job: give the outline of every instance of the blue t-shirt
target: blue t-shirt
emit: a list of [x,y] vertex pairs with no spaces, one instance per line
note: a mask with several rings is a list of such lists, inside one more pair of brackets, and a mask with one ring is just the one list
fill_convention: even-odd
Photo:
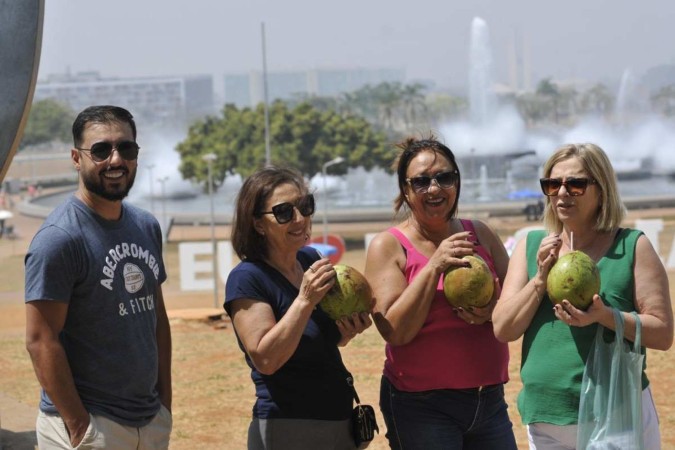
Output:
[[[281,418],[327,420],[344,420],[350,417],[353,397],[346,380],[347,376],[337,345],[340,338],[340,333],[335,322],[326,315],[321,308],[316,308],[311,315],[296,350],[288,361],[272,375],[264,375],[256,370],[238,338],[240,348],[244,351],[256,392],[256,400],[253,410],[253,416],[260,419]],[[255,299],[269,304],[277,321],[281,319],[298,295],[298,289],[274,268],[263,262],[243,261],[230,272],[226,284],[225,310],[230,314],[232,302],[238,299]],[[296,255],[304,271],[320,257],[314,248],[304,247]]]
[[[67,317],[59,337],[64,348],[77,390],[87,410],[128,426],[142,426],[150,422],[160,409],[160,402],[157,390],[158,358],[155,303],[160,285],[167,278],[162,259],[161,231],[155,217],[144,211],[123,202],[121,219],[114,221],[104,220],[76,197],[72,196],[50,214],[33,239],[25,259],[25,302],[42,300],[68,303]],[[47,413],[57,413],[56,408],[43,390],[39,409]]]

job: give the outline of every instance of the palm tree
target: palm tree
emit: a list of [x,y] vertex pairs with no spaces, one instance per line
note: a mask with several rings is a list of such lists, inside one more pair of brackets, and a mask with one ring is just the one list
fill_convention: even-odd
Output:
[[558,105],[558,117],[562,116],[563,118],[567,118],[569,123],[575,116],[577,112],[578,106],[578,93],[574,87],[567,87],[563,88],[560,88],[559,92]]
[[587,91],[582,95],[580,103],[583,111],[595,113],[602,115],[606,115],[613,111],[614,105],[614,97],[610,92],[608,88],[602,84],[598,83]]
[[675,84],[662,87],[656,94],[654,94],[651,98],[652,107],[666,116],[670,117],[675,115]]
[[404,109],[404,120],[407,131],[411,131],[417,123],[419,115],[419,113],[426,113],[427,107],[424,94],[425,86],[420,83],[415,83],[413,84],[405,85],[402,90],[401,97]]
[[525,120],[528,127],[531,127],[546,117],[549,110],[548,104],[548,100],[532,92],[529,92],[518,95],[516,99],[516,106],[520,114]]
[[560,92],[558,86],[550,80],[552,78],[547,78],[540,81],[536,90],[536,95],[546,99],[548,114],[552,113],[554,122],[557,124],[559,120],[558,111],[558,106],[560,98]]
[[399,82],[391,83],[386,82],[378,85],[373,90],[375,102],[377,106],[380,124],[382,124],[385,130],[392,131],[394,130],[394,120],[395,114],[400,108],[402,101],[402,90]]

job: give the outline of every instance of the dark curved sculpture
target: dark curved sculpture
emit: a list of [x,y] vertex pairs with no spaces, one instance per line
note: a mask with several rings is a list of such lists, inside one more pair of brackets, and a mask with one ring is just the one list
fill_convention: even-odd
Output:
[[22,137],[22,132],[26,122],[32,101],[36,82],[39,64],[44,12],[44,0],[0,0],[0,97],[1,101],[0,114],[0,182],[3,180]]

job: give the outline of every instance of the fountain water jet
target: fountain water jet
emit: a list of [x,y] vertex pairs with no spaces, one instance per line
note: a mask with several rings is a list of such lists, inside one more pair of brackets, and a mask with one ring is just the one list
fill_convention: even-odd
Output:
[[[456,154],[462,175],[462,194],[470,201],[504,201],[517,198],[513,194],[539,191],[538,181],[544,160],[561,144],[571,142],[595,142],[608,153],[617,172],[630,174],[620,182],[621,195],[626,197],[670,193],[675,192],[675,185],[664,176],[651,176],[675,174],[675,131],[668,120],[646,113],[646,97],[641,97],[629,71],[625,72],[617,100],[617,116],[636,111],[634,105],[643,108],[640,121],[633,114],[630,123],[617,127],[602,118],[585,117],[568,129],[529,130],[515,108],[499,106],[492,88],[493,67],[488,25],[483,19],[475,18],[472,23],[470,52],[471,120],[456,121],[440,126],[439,136]],[[143,154],[139,158],[138,187],[133,190],[129,200],[147,209],[148,199],[143,187],[149,186],[143,164],[156,164],[154,175],[158,178],[168,176],[167,191],[169,197],[189,197],[193,191],[195,197],[183,201],[179,198],[167,199],[168,212],[172,214],[197,214],[208,210],[208,200],[199,187],[182,180],[177,170],[179,156],[171,149],[185,134],[167,136],[166,131],[153,136],[141,130]],[[321,182],[310,181],[318,195],[330,195],[335,209],[361,208],[365,210],[383,208],[388,214],[391,203],[397,192],[396,178],[378,168],[368,171],[357,167],[343,177],[329,178],[328,192],[323,192]],[[228,177],[216,194],[217,214],[229,214],[241,183],[240,177]],[[646,175],[651,177],[648,183],[635,178],[640,173],[642,158],[653,157],[653,166]],[[183,185],[174,187],[174,181]]]
[[492,71],[493,61],[490,43],[489,31],[486,22],[479,17],[475,17],[472,22],[471,27],[470,61],[469,64],[469,102],[471,123],[478,125],[483,125],[489,122],[493,118],[497,104],[495,95],[493,90]]

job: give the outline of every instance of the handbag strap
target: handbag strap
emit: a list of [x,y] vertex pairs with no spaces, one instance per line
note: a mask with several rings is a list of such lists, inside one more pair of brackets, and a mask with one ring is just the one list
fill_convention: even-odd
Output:
[[347,383],[351,390],[355,401],[357,405],[360,405],[360,400],[356,390],[354,386],[354,382],[353,378],[350,373],[346,379]]

